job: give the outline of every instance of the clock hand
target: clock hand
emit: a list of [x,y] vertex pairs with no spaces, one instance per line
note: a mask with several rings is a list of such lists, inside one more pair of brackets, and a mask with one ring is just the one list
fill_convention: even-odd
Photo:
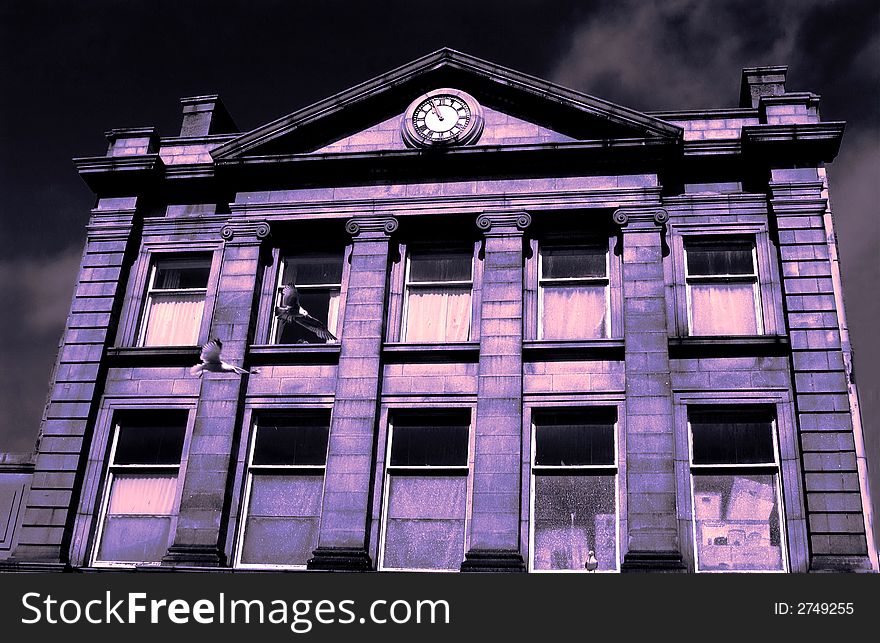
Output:
[[442,121],[443,117],[438,108],[435,104],[433,99],[429,99],[429,101],[434,112],[438,119]]

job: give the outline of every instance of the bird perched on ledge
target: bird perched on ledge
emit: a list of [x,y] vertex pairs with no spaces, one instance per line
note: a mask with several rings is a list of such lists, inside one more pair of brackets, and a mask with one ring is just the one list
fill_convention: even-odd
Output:
[[201,363],[193,366],[190,370],[191,374],[200,377],[204,371],[215,372],[235,372],[241,374],[252,374],[259,373],[259,369],[248,370],[222,361],[221,357],[222,347],[222,341],[218,338],[212,338],[202,346],[200,355]]
[[589,572],[595,572],[599,565],[599,563],[595,556],[595,552],[591,549],[588,554],[588,558],[585,564],[585,569]]
[[313,317],[301,306],[299,296],[294,284],[287,284],[283,287],[280,305],[275,308],[275,314],[279,321],[285,324],[296,323],[314,334],[326,342],[338,340],[329,330],[324,323]]

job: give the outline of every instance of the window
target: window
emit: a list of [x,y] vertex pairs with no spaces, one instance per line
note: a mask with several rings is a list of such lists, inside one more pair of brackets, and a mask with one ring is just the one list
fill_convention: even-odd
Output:
[[130,417],[116,425],[112,440],[108,477],[97,539],[95,563],[159,563],[167,551],[177,510],[177,491],[180,463],[186,429],[186,413],[143,412],[143,417]]
[[381,563],[383,569],[416,570],[459,570],[464,558],[469,465],[469,416],[461,413],[423,413],[417,414],[396,414],[390,430],[385,490],[384,523]]
[[755,335],[763,332],[755,243],[753,239],[724,239],[712,238],[687,241],[685,245],[686,259],[686,281],[690,335]]
[[539,274],[539,338],[564,340],[601,338],[609,336],[608,310],[609,306],[608,252],[605,246],[542,245],[540,251]]
[[691,468],[697,571],[783,571],[782,534],[779,500],[780,492],[772,411],[760,407],[717,408],[691,408],[689,415],[691,442]]
[[[287,256],[282,259],[276,293],[276,306],[281,304],[282,290],[287,283],[295,285],[299,298],[300,305],[310,315],[326,326],[332,335],[338,336],[338,320],[343,264],[341,253],[325,253],[323,254],[302,254]],[[308,328],[297,323],[283,323],[273,314],[271,336],[274,344],[325,343],[325,341]]]
[[536,410],[533,415],[531,567],[537,571],[585,571],[592,554],[598,571],[617,571],[618,557],[616,413],[614,409],[589,408]]
[[412,252],[407,260],[405,305],[402,340],[408,342],[462,342],[468,340],[470,330],[473,258],[471,251]]
[[177,346],[198,344],[211,265],[208,258],[158,259],[151,267],[139,343],[143,346]]
[[254,431],[248,464],[248,471],[245,494],[246,499],[242,512],[244,519],[237,550],[237,561],[240,566],[304,567],[317,545],[323,495],[323,485],[328,444],[330,414],[325,411],[309,411],[295,414],[263,416],[257,421]]

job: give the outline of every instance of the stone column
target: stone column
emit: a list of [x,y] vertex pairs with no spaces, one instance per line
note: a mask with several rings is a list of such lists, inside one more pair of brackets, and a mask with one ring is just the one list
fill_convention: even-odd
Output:
[[621,571],[685,571],[681,553],[676,508],[676,484],[674,470],[674,426],[663,271],[664,237],[668,215],[662,208],[621,208],[614,213],[614,221],[621,226],[622,235],[625,362],[626,463],[627,515],[626,551]]
[[476,223],[485,236],[480,324],[480,350],[476,420],[472,515],[470,529],[470,548],[462,565],[462,571],[483,572],[523,572],[525,567],[520,549],[520,516],[522,428],[523,254],[523,231],[532,221],[526,212],[493,212],[480,215]]
[[[223,509],[225,504],[231,456],[241,418],[241,400],[245,391],[247,377],[234,373],[216,373],[204,372],[202,380],[189,449],[186,458],[185,476],[175,537],[164,559],[164,563],[176,565],[222,566],[227,563],[221,539]],[[222,357],[225,362],[237,365],[243,365],[251,335],[252,312],[259,294],[258,275],[261,246],[271,230],[266,222],[232,221],[220,230],[225,243],[210,336],[219,338],[223,343]]]
[[318,546],[308,564],[308,569],[329,570],[370,570],[373,566],[367,550],[368,522],[374,443],[377,424],[381,366],[380,355],[383,338],[389,246],[389,236],[399,227],[396,219],[389,217],[357,217],[347,222],[346,229],[353,239],[346,304],[340,337],[341,350],[337,372],[337,382],[329,438],[329,444]]

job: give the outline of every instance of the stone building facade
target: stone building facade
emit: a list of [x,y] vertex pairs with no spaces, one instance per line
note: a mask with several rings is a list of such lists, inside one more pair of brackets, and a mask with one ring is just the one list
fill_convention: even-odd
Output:
[[[186,569],[533,571],[876,571],[862,431],[853,381],[825,168],[838,152],[845,124],[820,120],[816,94],[786,90],[784,67],[745,68],[738,107],[645,114],[446,49],[243,134],[215,95],[185,98],[180,135],[162,137],[152,128],[111,130],[106,156],[75,159],[76,168],[96,195],[79,276],[44,415],[28,492],[7,527],[17,543],[0,565],[7,570],[121,569],[162,566]],[[222,340],[222,360],[250,371],[190,371],[209,338]],[[8,475],[31,475],[20,462]]]

